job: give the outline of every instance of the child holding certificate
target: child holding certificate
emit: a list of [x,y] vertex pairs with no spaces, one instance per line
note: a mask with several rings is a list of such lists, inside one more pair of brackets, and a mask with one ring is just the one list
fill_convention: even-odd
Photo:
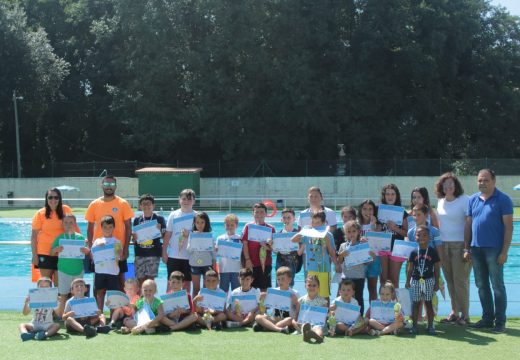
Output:
[[[371,200],[367,199],[359,205],[358,218],[361,228],[361,236],[364,236],[367,231],[382,231],[382,226],[376,218],[377,210],[375,203]],[[381,273],[381,262],[380,257],[376,255],[374,261],[366,265],[365,272],[365,276],[367,280],[367,284],[369,295],[369,301],[377,299],[377,286],[378,278]]]
[[[299,298],[298,301],[300,305],[300,310],[302,305],[307,305],[315,307],[319,307],[328,308],[328,301],[319,295],[320,282],[316,275],[308,275],[305,284],[307,294]],[[324,336],[324,329],[325,325],[317,325],[307,322],[302,325],[293,319],[292,326],[299,332],[303,332],[303,340],[306,342],[311,342],[313,338],[316,343],[322,343]]]
[[261,203],[257,203],[253,205],[253,212],[254,222],[246,224],[242,232],[243,252],[245,267],[253,269],[254,279],[252,286],[261,290],[264,291],[271,286],[271,280],[272,260],[271,247],[267,241],[262,241],[258,239],[254,239],[249,233],[249,229],[255,225],[266,231],[255,231],[258,233],[268,232],[275,233],[275,228],[271,225],[266,223],[265,220],[267,213],[267,208],[265,204]]
[[128,319],[125,322],[125,327],[122,328],[122,333],[128,333],[128,329],[132,334],[136,335],[144,333],[148,334],[152,334],[156,332],[156,328],[161,324],[164,318],[164,314],[162,300],[154,296],[157,292],[157,286],[155,281],[149,279],[144,281],[141,290],[142,297],[136,301],[135,305],[129,305],[134,307],[135,314],[133,319]]
[[410,334],[417,334],[417,323],[419,314],[420,302],[424,301],[427,313],[428,323],[427,331],[429,335],[437,335],[433,326],[434,312],[432,302],[432,298],[435,291],[439,290],[440,262],[439,257],[435,248],[427,246],[430,238],[429,229],[426,225],[418,225],[415,238],[419,246],[418,250],[412,252],[408,260],[406,288],[409,288],[413,303],[413,309],[412,314],[413,326],[410,330]]
[[90,299],[94,302],[93,298],[86,298],[84,294],[86,289],[85,281],[82,279],[76,279],[72,282],[71,289],[72,297],[68,300],[67,300],[62,318],[68,332],[75,332],[84,334],[87,338],[95,336],[98,333],[107,333],[112,329],[108,326],[106,326],[106,320],[101,310],[97,309],[94,310],[91,315],[80,316],[78,317],[72,306],[75,300]]
[[[52,336],[57,333],[60,327],[58,323],[55,323],[53,319],[54,309],[52,308],[36,308],[34,311],[33,318],[31,323],[24,323],[19,326],[21,341],[26,341],[31,339],[44,340],[48,337]],[[52,282],[50,278],[42,277],[37,282],[37,288],[52,288]],[[31,311],[30,304],[30,298],[28,295],[25,300],[24,306],[22,311],[24,315],[28,315]]]
[[[292,242],[299,242],[305,246],[305,258],[307,274],[310,275],[316,275],[320,281],[320,295],[329,301],[330,291],[330,279],[331,261],[336,264],[336,252],[332,244],[334,241],[331,232],[326,232],[324,237],[316,237],[302,236],[300,232],[292,238]],[[320,212],[313,214],[311,218],[312,228],[319,231],[323,230],[326,223],[326,213],[321,211]]]
[[[289,291],[290,295],[290,302],[291,304],[289,310],[282,310],[275,307],[272,308],[274,311],[271,316],[264,313],[259,309],[260,313],[255,318],[255,322],[252,329],[256,332],[264,330],[286,334],[290,334],[293,322],[293,319],[297,318],[298,310],[299,312],[298,294],[296,290],[290,288],[290,284],[292,277],[291,270],[287,267],[281,267],[276,272],[277,282],[279,286],[273,290]],[[261,297],[261,302],[265,301],[266,297],[265,292]]]
[[213,241],[211,238],[211,250],[199,251],[201,250],[195,250],[194,242],[198,241],[193,234],[198,234],[202,233],[211,234],[211,226],[209,216],[204,212],[197,212],[193,220],[193,226],[188,243],[189,262],[191,269],[191,275],[193,287],[193,295],[198,294],[200,289],[200,277],[205,274],[208,270],[215,268],[216,259]]
[[[116,323],[121,321],[124,325],[125,320],[133,317],[135,308],[131,306],[135,304],[139,298],[138,291],[139,293],[139,284],[137,280],[133,278],[130,278],[125,281],[124,292],[128,297],[129,301],[129,305],[116,308],[112,311],[111,318],[109,325],[112,329],[117,328]],[[106,305],[109,306],[109,302],[107,299]]]
[[[233,290],[240,286],[239,279],[239,273],[241,265],[240,260],[221,256],[219,258],[219,268],[220,280],[219,287],[227,293],[230,289]],[[225,241],[235,243],[241,243],[241,237],[235,233],[238,226],[239,220],[237,216],[233,214],[228,214],[224,219],[224,223],[226,234],[220,235],[217,239],[217,244]]]
[[242,326],[249,326],[254,322],[258,307],[258,302],[260,298],[260,291],[252,286],[253,280],[253,274],[252,269],[244,268],[240,270],[239,275],[240,286],[232,291],[230,299],[231,300],[226,312],[227,316],[230,321],[238,322]]
[[[355,297],[361,308],[361,313],[364,313],[364,299],[363,294],[365,282],[365,274],[367,263],[364,263],[348,267],[344,264],[342,264],[342,280],[347,279],[351,280],[355,285],[356,292],[355,293]],[[338,252],[338,264],[344,263],[345,258],[349,257],[349,248],[360,243],[361,239],[361,226],[356,220],[350,220],[343,226],[347,241],[340,245],[340,248]],[[371,252],[369,253],[375,258],[375,253]]]
[[84,256],[90,254],[90,249],[85,246],[85,238],[80,234],[75,232],[76,224],[76,219],[74,215],[70,214],[65,214],[62,221],[64,230],[64,233],[58,236],[52,245],[51,256],[58,256],[58,287],[60,304],[57,311],[58,316],[62,316],[64,307],[70,292],[72,281],[77,278],[83,278],[84,270]]
[[[356,292],[355,283],[351,280],[343,279],[339,286],[339,295],[332,303],[330,307],[329,320],[329,334],[331,323],[330,318],[335,317],[335,313],[341,305],[340,303],[345,304],[359,306],[358,301],[354,297]],[[336,323],[336,327],[333,332],[334,333],[340,332],[348,336],[352,336],[361,332],[365,329],[366,323],[362,315],[362,311],[361,310],[351,324],[347,321],[343,322],[338,320]]]
[[[187,300],[189,307],[189,309],[178,308],[172,312],[168,313],[162,321],[163,324],[169,327],[171,331],[176,331],[188,328],[197,321],[198,317],[196,313],[195,308],[193,304],[191,294],[186,293]],[[184,275],[179,271],[175,271],[170,274],[169,283],[171,291],[168,293],[172,294],[183,290]]]
[[[280,251],[276,252],[276,270],[283,266],[289,267],[293,275],[290,286],[293,287],[294,285],[294,278],[301,269],[302,265],[302,256],[304,249],[301,244],[297,251],[283,252]],[[284,228],[279,232],[284,233],[295,233],[298,231],[294,227],[295,217],[295,213],[293,209],[284,208],[282,211],[282,223],[284,224]]]
[[416,230],[419,226],[424,225],[428,227],[430,239],[429,246],[435,248],[442,262],[441,254],[443,250],[442,247],[442,242],[440,239],[440,232],[438,228],[433,226],[427,222],[428,214],[431,212],[428,206],[424,204],[413,206],[412,212],[415,224],[412,228],[408,230],[408,237],[409,241],[415,241],[416,235]]
[[[355,209],[351,206],[346,206],[341,209],[341,216],[343,224],[343,225],[347,223],[348,221],[352,220],[356,220],[357,217],[357,213]],[[338,227],[333,233],[336,251],[338,251],[341,244],[345,242],[345,233],[343,227]]]
[[[136,217],[133,221],[134,231],[133,233],[135,260],[134,259],[135,273],[140,287],[146,278],[154,280],[157,276],[162,252],[162,247],[161,240],[166,228],[166,223],[164,217],[157,215],[154,211],[154,205],[155,201],[153,196],[149,194],[142,194],[139,200],[139,207],[142,212],[142,216]],[[140,239],[139,233],[134,230],[136,226],[142,225],[150,222],[155,223],[155,227],[151,230],[154,234],[148,233],[146,237]]]
[[[217,310],[207,307],[201,306],[200,303],[204,301],[204,296],[199,293],[193,299],[193,304],[195,307],[198,316],[197,323],[200,325],[209,329],[222,330],[222,322],[226,321],[227,318],[224,310]],[[225,294],[225,292],[218,287],[219,283],[219,279],[218,274],[213,270],[209,270],[205,273],[204,280],[204,287],[210,290],[215,291],[219,293]]]
[[120,241],[112,236],[115,225],[115,219],[110,215],[106,215],[101,220],[101,225],[103,237],[96,239],[93,243],[91,251],[95,266],[94,283],[96,291],[96,298],[99,309],[103,309],[105,295],[107,290],[120,290],[119,285],[119,260],[122,255],[122,247]]
[[[381,285],[379,292],[380,298],[381,308],[385,311],[384,315],[384,319],[378,318],[376,316],[376,310],[371,307],[367,313],[367,317],[369,317],[368,326],[368,333],[373,336],[392,334],[397,335],[399,331],[404,325],[404,317],[400,308],[396,309],[396,302],[395,304],[396,295],[395,288],[391,282],[387,281],[385,284]],[[389,314],[392,316],[385,316]]]

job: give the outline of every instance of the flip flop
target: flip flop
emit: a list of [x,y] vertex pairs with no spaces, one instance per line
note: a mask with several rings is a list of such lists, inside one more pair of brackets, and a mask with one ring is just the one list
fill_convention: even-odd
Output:
[[457,315],[453,314],[452,314],[447,317],[443,319],[440,320],[440,323],[452,323],[457,322],[458,318],[459,319]]

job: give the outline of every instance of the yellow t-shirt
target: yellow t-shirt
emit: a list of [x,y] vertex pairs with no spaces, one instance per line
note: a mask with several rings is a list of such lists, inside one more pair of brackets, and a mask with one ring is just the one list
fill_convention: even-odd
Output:
[[[37,254],[44,255],[50,255],[52,244],[56,238],[58,236],[64,232],[63,227],[62,220],[58,218],[56,212],[52,211],[49,220],[45,216],[45,207],[36,212],[32,220],[32,231],[39,231],[37,238]],[[70,207],[62,204],[63,214],[72,214],[72,211]]]
[[119,240],[124,247],[126,242],[125,233],[125,226],[124,222],[131,219],[134,215],[129,203],[125,200],[117,196],[116,196],[112,201],[106,202],[101,197],[91,202],[85,213],[85,220],[86,220],[95,224],[94,229],[94,234],[93,239],[95,239],[103,237],[101,226],[101,220],[103,216],[110,215],[115,219],[115,227],[112,236]]

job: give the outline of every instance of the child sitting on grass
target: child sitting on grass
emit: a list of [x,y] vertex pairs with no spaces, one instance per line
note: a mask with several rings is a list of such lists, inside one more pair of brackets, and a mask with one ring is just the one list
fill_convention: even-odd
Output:
[[[301,305],[305,305],[321,307],[328,307],[328,301],[319,295],[320,283],[318,277],[315,275],[308,275],[305,284],[307,294],[298,299],[301,310]],[[310,343],[313,338],[316,343],[322,343],[324,338],[324,326],[316,325],[307,322],[302,325],[293,319],[293,327],[299,332],[303,332],[303,340]]]
[[[34,311],[33,318],[31,323],[24,323],[19,326],[21,341],[26,341],[31,339],[44,340],[48,337],[55,335],[58,331],[60,327],[59,324],[53,321],[54,309],[52,308],[36,308]],[[52,282],[50,278],[42,277],[37,282],[37,288],[48,288],[52,287]],[[22,313],[27,316],[31,310],[29,306],[29,296],[27,296],[24,305]]]
[[[337,307],[336,302],[341,302],[354,305],[360,305],[354,296],[356,291],[355,284],[352,280],[347,279],[343,279],[339,286],[339,296],[335,299],[333,301],[330,307],[330,311],[329,316],[332,316],[336,310]],[[336,322],[336,327],[332,333],[337,333],[344,334],[348,336],[352,336],[361,332],[366,328],[366,323],[361,312],[358,318],[353,324],[348,324],[340,322]]]
[[101,310],[98,310],[96,315],[84,317],[75,318],[75,313],[72,309],[71,305],[71,301],[85,298],[86,285],[84,279],[79,278],[72,281],[71,290],[72,296],[66,303],[62,318],[65,323],[67,331],[72,333],[76,332],[84,334],[87,338],[95,336],[98,333],[107,333],[112,329],[108,326],[106,326],[106,320],[104,315]]
[[[183,309],[179,308],[167,314],[162,321],[164,325],[168,326],[171,331],[175,331],[185,329],[189,327],[197,321],[198,317],[195,311],[195,308],[193,304],[192,299],[190,294],[186,293],[187,299],[190,309]],[[184,276],[182,272],[178,271],[174,271],[170,274],[169,283],[170,293],[174,293],[183,290]]]
[[[130,332],[135,335],[143,333],[150,334],[155,333],[157,328],[161,323],[164,317],[164,313],[161,299],[155,297],[157,290],[157,286],[155,280],[148,279],[143,282],[141,290],[142,297],[136,301],[135,305],[129,305],[134,307],[134,318],[127,318],[124,322],[124,327],[121,328],[121,333],[126,334]],[[140,319],[145,318],[145,321]]]
[[[208,308],[203,307],[199,305],[204,299],[203,295],[199,294],[193,298],[193,303],[196,309],[198,317],[197,323],[203,327],[208,327],[208,329],[214,328],[216,330],[222,330],[222,322],[226,321],[227,317],[225,312],[220,310],[216,310]],[[220,293],[225,294],[223,290],[219,288],[219,278],[218,274],[213,270],[209,270],[205,273],[204,280],[204,287],[210,290],[216,291]]]
[[232,291],[231,296],[231,301],[226,313],[229,320],[240,323],[240,326],[251,326],[255,319],[258,310],[258,306],[248,311],[241,306],[239,300],[233,300],[235,296],[253,295],[258,303],[260,296],[260,291],[252,286],[253,278],[253,273],[252,269],[244,268],[239,271],[239,280],[240,286]]
[[[139,287],[138,282],[135,278],[130,278],[125,281],[125,285],[124,290],[129,299],[129,305],[116,308],[112,311],[110,324],[108,325],[113,329],[119,326],[115,325],[119,322],[121,324],[127,318],[132,318],[134,314],[135,307],[133,307],[139,298],[139,293],[138,295]],[[109,300],[107,300],[105,305],[110,306]]]

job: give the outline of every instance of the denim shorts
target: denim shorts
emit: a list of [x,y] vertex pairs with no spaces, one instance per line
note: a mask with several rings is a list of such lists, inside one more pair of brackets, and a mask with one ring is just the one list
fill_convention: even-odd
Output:
[[376,256],[372,262],[368,264],[367,265],[365,269],[365,277],[368,278],[376,278],[380,275],[381,271],[381,261],[379,257],[380,256]]
[[195,266],[191,266],[191,274],[194,275],[203,275],[209,270],[213,268],[210,266],[199,266],[193,267]]

